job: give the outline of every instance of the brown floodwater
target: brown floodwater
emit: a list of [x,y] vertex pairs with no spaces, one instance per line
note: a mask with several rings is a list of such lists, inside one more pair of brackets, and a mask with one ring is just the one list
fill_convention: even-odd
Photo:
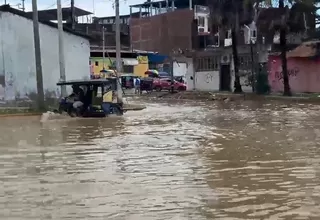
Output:
[[91,219],[165,220],[172,219],[186,220],[217,219],[320,219],[320,107],[315,105],[283,104],[276,102],[248,102],[238,103],[210,103],[182,102],[146,103],[147,109],[135,112],[128,112],[125,116],[105,119],[68,119],[51,120],[41,123],[37,117],[1,118],[0,131],[0,219]]

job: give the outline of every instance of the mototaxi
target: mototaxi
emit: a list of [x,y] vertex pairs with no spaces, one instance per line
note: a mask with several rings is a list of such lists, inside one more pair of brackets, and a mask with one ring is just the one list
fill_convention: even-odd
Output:
[[74,117],[105,117],[111,114],[119,115],[123,115],[124,111],[122,102],[118,103],[111,103],[106,110],[105,105],[103,98],[104,95],[112,90],[113,96],[117,90],[117,77],[111,77],[109,78],[100,79],[80,80],[75,80],[60,82],[57,83],[58,86],[68,86],[77,87],[82,89],[84,94],[82,100],[80,100],[83,104],[76,109],[73,104],[75,101],[72,96],[68,96],[61,99],[59,103],[58,113],[66,112],[69,116]]

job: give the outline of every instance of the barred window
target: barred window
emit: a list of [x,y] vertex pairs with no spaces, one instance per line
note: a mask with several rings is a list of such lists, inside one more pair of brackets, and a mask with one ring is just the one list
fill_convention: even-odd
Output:
[[195,60],[196,64],[196,70],[197,72],[206,71],[215,71],[219,70],[220,62],[220,57],[218,56],[209,56],[205,57],[200,57]]
[[240,69],[246,69],[251,68],[251,56],[249,55],[243,55],[245,56],[240,56],[239,59],[239,65]]

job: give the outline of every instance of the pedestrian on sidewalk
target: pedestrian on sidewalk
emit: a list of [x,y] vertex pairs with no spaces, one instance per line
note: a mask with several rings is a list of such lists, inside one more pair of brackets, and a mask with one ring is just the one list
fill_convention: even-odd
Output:
[[141,82],[139,77],[135,78],[134,80],[135,94],[140,94],[140,82]]

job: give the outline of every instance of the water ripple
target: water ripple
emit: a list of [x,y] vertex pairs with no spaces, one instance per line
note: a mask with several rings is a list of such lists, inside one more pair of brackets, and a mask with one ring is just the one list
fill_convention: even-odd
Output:
[[38,118],[3,119],[0,130],[4,135],[0,136],[0,206],[2,219],[72,219],[196,219],[320,219],[320,207],[319,167],[320,159],[320,123],[319,106],[307,105],[258,102],[224,103],[206,103],[176,102],[168,103],[147,103],[148,108],[139,112],[128,112],[123,118],[64,120],[58,120],[51,123],[40,123]]

